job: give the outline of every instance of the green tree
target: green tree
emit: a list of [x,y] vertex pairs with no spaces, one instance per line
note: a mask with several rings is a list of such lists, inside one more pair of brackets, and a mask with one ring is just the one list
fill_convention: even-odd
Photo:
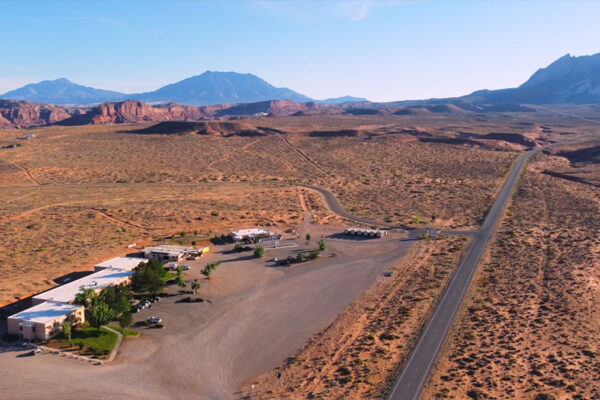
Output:
[[265,253],[265,250],[263,246],[257,246],[254,251],[254,257],[259,258],[260,258],[264,257]]
[[132,316],[130,312],[124,312],[126,313],[122,313],[118,320],[119,324],[121,328],[126,328],[132,325],[133,320]]
[[100,327],[104,325],[110,321],[114,318],[114,313],[107,304],[102,302],[98,302],[97,304],[93,306],[88,310],[86,318],[89,322],[90,326],[95,327],[100,331]]
[[185,233],[186,235],[185,231],[181,231],[180,234],[181,237],[185,237]]
[[94,289],[90,288],[86,288],[82,285],[79,292],[75,296],[74,303],[79,305],[83,305],[87,310],[91,307],[97,302],[98,296]]
[[307,233],[305,237],[306,239],[306,241],[310,241],[311,240],[311,236],[310,233]]
[[207,266],[200,272],[208,278],[206,279],[210,279],[210,276],[213,270],[207,265]]
[[67,337],[70,344],[71,341],[72,329],[72,328],[71,324],[69,322],[65,322],[62,326],[62,332],[63,336]]
[[176,278],[178,286],[182,288],[185,288],[186,286],[186,282],[183,275],[183,271],[180,265],[177,268],[177,274]]
[[299,262],[303,262],[305,258],[304,254],[303,253],[299,253],[296,257],[296,261]]
[[319,243],[319,249],[320,251],[324,251],[326,249],[326,245],[324,240],[321,240]]
[[220,261],[218,262],[208,263],[205,267],[201,272],[203,274],[209,279],[211,274],[221,263]]
[[131,300],[132,296],[130,291],[128,287],[124,285],[119,285],[117,286],[108,286],[103,289],[100,293],[98,297],[99,301],[106,303],[109,307],[114,313],[116,317],[126,312],[129,312],[131,307]]
[[191,289],[192,289],[194,294],[196,294],[197,290],[199,290],[201,286],[200,281],[199,283],[198,279],[194,279],[194,280],[191,284]]
[[155,295],[161,292],[164,286],[167,273],[162,262],[158,260],[151,260],[146,263],[142,263],[136,267],[136,272],[132,278],[132,289],[138,293],[148,293]]
[[198,230],[194,230],[194,236],[198,236]]

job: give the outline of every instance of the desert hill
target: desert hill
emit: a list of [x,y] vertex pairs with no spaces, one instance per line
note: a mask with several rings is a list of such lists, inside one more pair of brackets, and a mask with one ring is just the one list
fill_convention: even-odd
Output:
[[23,127],[38,126],[49,125],[66,119],[72,116],[78,110],[74,109],[67,109],[63,107],[53,105],[32,103],[25,101],[4,100],[0,98],[0,128]]
[[182,121],[164,121],[146,128],[127,131],[130,133],[145,134],[175,134],[179,135],[188,134],[208,135],[219,136],[263,136],[274,131],[273,129],[253,126],[237,122],[203,121],[196,122]]

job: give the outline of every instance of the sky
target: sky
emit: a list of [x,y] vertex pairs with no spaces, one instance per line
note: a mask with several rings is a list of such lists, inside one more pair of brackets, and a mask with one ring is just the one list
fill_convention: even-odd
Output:
[[351,95],[381,101],[460,96],[482,88],[494,89],[518,86],[537,70],[565,54],[586,55],[600,52],[600,1],[510,1],[392,0],[370,1],[142,1],[4,1],[0,2],[0,94],[36,81],[64,77],[79,84],[129,93],[149,91],[208,70],[252,73],[279,87],[287,87],[316,99]]

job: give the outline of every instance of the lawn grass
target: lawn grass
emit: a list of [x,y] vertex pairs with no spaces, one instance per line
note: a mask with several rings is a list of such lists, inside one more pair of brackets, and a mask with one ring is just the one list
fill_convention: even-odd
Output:
[[124,328],[121,327],[117,325],[109,325],[109,327],[119,332],[123,335],[124,338],[133,337],[138,337],[140,334],[140,332],[132,329]]
[[[85,326],[73,330],[71,339],[71,343],[76,344],[80,343],[91,352],[98,354],[103,354],[108,353],[113,350],[118,338],[118,335],[102,327],[99,332],[95,327]],[[64,344],[69,344],[69,340],[65,338],[60,340]]]

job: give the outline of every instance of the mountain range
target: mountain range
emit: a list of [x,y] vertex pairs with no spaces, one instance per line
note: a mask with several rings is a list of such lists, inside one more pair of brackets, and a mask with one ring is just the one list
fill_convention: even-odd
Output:
[[[272,85],[255,75],[232,72],[207,71],[201,74],[162,87],[154,91],[141,93],[129,94],[92,88],[74,83],[64,78],[43,81],[25,86],[2,94],[0,98],[58,105],[79,105],[83,106],[115,101],[122,101],[133,99],[151,103],[169,103],[173,102],[190,105],[233,104],[275,100],[291,100],[297,102],[309,102],[314,100],[304,95],[287,88],[279,88]],[[368,101],[363,98],[346,96],[339,98],[334,98],[318,101],[320,103],[337,103],[361,101]]]
[[[114,101],[137,100],[153,104],[165,104],[173,102],[181,104],[202,106],[207,105],[249,103],[276,100],[289,100],[300,103],[313,102],[320,104],[338,104],[356,102],[369,102],[363,98],[347,96],[322,100],[315,100],[287,88],[277,88],[255,75],[230,72],[207,71],[201,74],[162,87],[154,91],[141,93],[128,94],[79,85],[64,78],[27,85],[0,95],[0,98],[49,104],[82,106]],[[538,69],[525,83],[516,88],[496,90],[480,90],[465,96],[452,98],[394,102],[394,104],[426,104],[464,102],[479,104],[497,104],[510,103],[533,104],[582,103],[600,103],[600,53],[594,55],[574,57],[568,54],[560,58],[545,68]]]

